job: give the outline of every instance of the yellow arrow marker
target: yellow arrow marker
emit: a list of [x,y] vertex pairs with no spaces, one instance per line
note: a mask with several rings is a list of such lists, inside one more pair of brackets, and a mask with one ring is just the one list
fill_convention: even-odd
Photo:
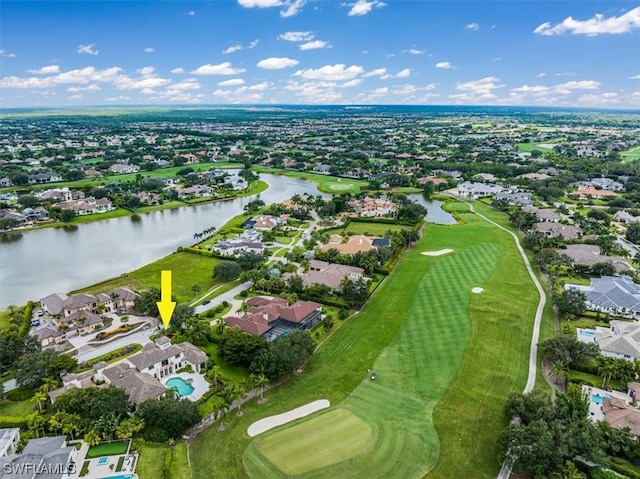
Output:
[[171,318],[176,305],[176,302],[171,301],[172,279],[172,270],[161,270],[161,301],[156,303],[165,329],[168,329]]

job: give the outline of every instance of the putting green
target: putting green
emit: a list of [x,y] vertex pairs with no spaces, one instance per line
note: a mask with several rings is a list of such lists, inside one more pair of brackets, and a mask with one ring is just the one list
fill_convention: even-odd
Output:
[[347,183],[330,182],[325,184],[326,188],[327,188],[334,191],[345,191],[354,188],[354,185]]
[[286,429],[278,431],[257,441],[252,445],[262,456],[268,460],[283,473],[290,476],[304,474],[319,468],[337,464],[361,454],[367,450],[374,442],[374,430],[372,426],[345,408],[338,408]]

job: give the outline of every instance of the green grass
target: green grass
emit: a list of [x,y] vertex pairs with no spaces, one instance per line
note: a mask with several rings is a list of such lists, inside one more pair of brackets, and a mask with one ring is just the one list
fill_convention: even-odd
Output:
[[33,412],[35,404],[31,399],[27,399],[20,401],[11,401],[7,399],[0,400],[0,415],[4,416],[25,417]]
[[552,140],[539,143],[523,143],[517,144],[517,150],[520,151],[530,152],[533,151],[547,152],[551,152],[554,150],[551,148],[545,148],[538,145],[543,144],[552,144],[555,142]]
[[[252,450],[271,462],[280,472],[290,476],[303,474],[327,465],[334,465],[362,454],[373,445],[375,436],[373,427],[345,408],[338,408],[259,440],[251,444]],[[260,475],[261,463],[247,465],[249,469],[257,468],[256,474]]]
[[160,288],[160,278],[162,270],[172,270],[173,292],[179,302],[189,302],[193,300],[194,294],[191,288],[196,283],[200,285],[204,292],[219,282],[212,277],[214,265],[221,261],[219,259],[185,252],[177,252],[170,255],[125,275],[78,291],[92,294],[108,291],[119,286],[128,286],[134,289],[144,289],[153,287]]
[[95,446],[91,446],[88,451],[86,457],[89,458],[95,458],[105,456],[111,456],[115,455],[126,454],[128,449],[129,443],[124,441],[114,441],[116,442],[102,443]]
[[[429,225],[417,246],[405,256],[360,314],[344,324],[320,349],[302,374],[266,394],[268,401],[261,405],[251,402],[243,407],[244,417],[228,417],[223,434],[213,426],[194,439],[191,450],[192,476],[196,478],[213,477],[278,477],[277,468],[267,463],[261,473],[255,445],[244,431],[254,420],[294,408],[320,398],[328,398],[333,407],[346,408],[377,429],[376,442],[368,452],[343,463],[325,466],[306,473],[302,477],[424,477],[467,477],[495,477],[499,469],[497,437],[507,422],[503,410],[509,391],[523,389],[527,377],[530,336],[538,297],[511,237],[473,214],[459,213],[464,223],[454,226]],[[420,251],[453,248],[453,253],[437,257],[424,257]],[[470,289],[475,286],[485,287],[485,293],[472,296]],[[379,373],[376,381],[368,380],[367,368]],[[261,441],[280,431],[271,431],[254,441]],[[466,205],[453,204],[456,211],[469,209]]]
[[620,153],[620,156],[624,162],[631,162],[636,161],[640,159],[640,145]]
[[363,234],[368,233],[369,235],[376,236],[385,237],[388,230],[395,231],[406,230],[410,227],[399,225],[370,222],[350,222],[344,230],[344,234],[349,232],[357,234]]
[[[78,216],[74,217],[70,222],[65,224],[80,224],[104,220],[126,216],[130,216],[134,213],[126,209],[122,208],[117,208],[113,210],[108,212],[97,214],[86,215]],[[59,225],[61,223],[55,223]]]
[[[136,473],[140,479],[156,479],[164,477],[164,463],[165,455],[170,452],[168,446],[164,445],[147,444],[140,442],[135,442],[135,448],[139,453],[139,459],[136,468]],[[189,477],[188,474],[183,477]]]
[[243,381],[249,377],[249,373],[247,369],[227,363],[220,358],[218,354],[218,345],[215,343],[209,343],[205,346],[200,346],[200,348],[208,354],[214,360],[216,365],[220,367],[220,372],[224,377],[237,382]]
[[[168,468],[165,471],[165,479],[184,479],[190,477],[187,456],[187,448],[186,443],[181,439],[168,453],[171,455]],[[163,476],[155,476],[156,478]]]

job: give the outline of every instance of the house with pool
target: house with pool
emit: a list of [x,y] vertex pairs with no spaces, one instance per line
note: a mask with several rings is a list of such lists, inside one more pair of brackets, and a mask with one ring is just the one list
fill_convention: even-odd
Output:
[[[48,393],[53,402],[64,391],[74,387],[83,387],[99,385],[111,385],[125,390],[131,403],[136,406],[147,400],[160,398],[170,389],[174,390],[178,396],[194,401],[198,400],[210,387],[201,372],[208,358],[207,354],[189,342],[174,344],[165,336],[160,336],[152,343],[147,343],[140,352],[111,366],[103,361],[96,363],[87,377],[72,375],[63,376],[63,387]],[[188,373],[184,368],[192,370]]]
[[577,328],[577,338],[579,342],[588,343],[596,343],[602,355],[626,360],[633,362],[640,358],[640,321],[629,321],[611,320],[609,327],[601,327],[599,326],[594,329],[589,329]]
[[640,383],[636,382],[630,382],[627,386],[627,392],[617,391],[610,391],[586,385],[582,386],[582,395],[589,401],[589,419],[594,422],[605,421],[609,423],[613,428],[622,430],[628,428],[635,436],[640,436],[640,405],[638,401],[640,398]]

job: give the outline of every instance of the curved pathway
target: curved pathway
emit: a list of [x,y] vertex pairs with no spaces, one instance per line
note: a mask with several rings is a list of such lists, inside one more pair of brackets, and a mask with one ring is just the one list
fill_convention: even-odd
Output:
[[[514,238],[516,245],[523,259],[528,272],[538,291],[540,298],[534,319],[534,324],[531,341],[529,363],[529,369],[528,378],[523,393],[528,393],[533,390],[535,383],[537,371],[537,365],[538,345],[541,321],[543,312],[546,302],[546,296],[543,288],[534,273],[528,258],[520,243],[518,236],[510,230],[481,214],[476,212],[472,204],[464,201],[470,207],[470,211],[474,213],[486,221],[507,232]],[[508,479],[511,474],[511,466],[504,462],[497,479]]]

